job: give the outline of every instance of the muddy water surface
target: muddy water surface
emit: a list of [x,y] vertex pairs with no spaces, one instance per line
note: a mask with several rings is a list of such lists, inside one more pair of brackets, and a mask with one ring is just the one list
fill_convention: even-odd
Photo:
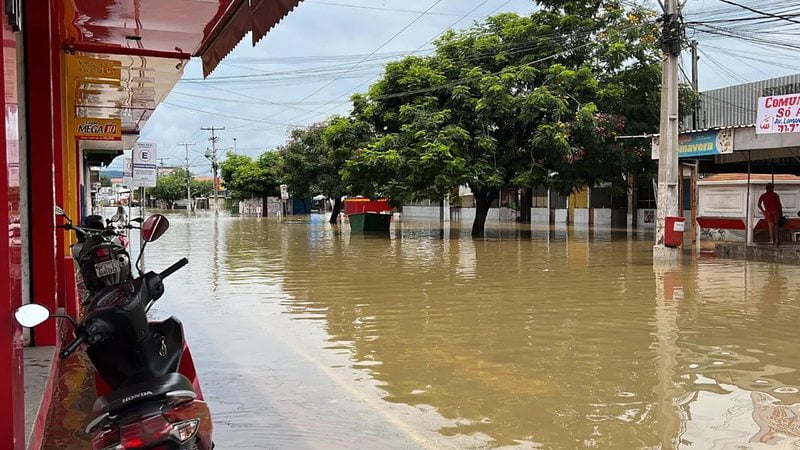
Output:
[[653,271],[651,235],[513,226],[495,227],[483,241],[469,239],[469,223],[441,228],[437,222],[395,222],[390,238],[361,237],[327,224],[322,216],[278,220],[172,214],[170,231],[148,250],[147,268],[160,269],[186,254],[191,264],[167,280],[167,293],[154,310],[157,316],[175,315],[183,320],[214,417],[217,448],[471,448],[517,446],[527,448],[794,448],[800,439],[800,375],[798,273],[794,266],[711,259],[686,259],[678,270]]

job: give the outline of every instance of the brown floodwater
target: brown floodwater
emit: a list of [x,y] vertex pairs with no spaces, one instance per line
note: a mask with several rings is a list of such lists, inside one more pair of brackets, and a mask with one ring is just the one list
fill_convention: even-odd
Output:
[[516,446],[526,448],[800,448],[800,376],[798,272],[795,266],[686,256],[680,268],[655,271],[652,264],[652,234],[490,224],[487,239],[471,240],[468,223],[440,226],[438,222],[395,221],[390,238],[352,236],[347,228],[331,227],[320,214],[283,220],[170,214],[171,228],[162,239],[151,244],[147,257],[148,269],[161,269],[185,254],[191,264],[167,280],[167,292],[154,310],[157,316],[175,315],[183,321],[215,423],[216,448],[475,448]]

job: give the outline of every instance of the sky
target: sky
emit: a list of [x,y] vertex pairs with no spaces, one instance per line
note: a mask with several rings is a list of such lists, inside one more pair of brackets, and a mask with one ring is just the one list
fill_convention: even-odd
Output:
[[[350,108],[349,97],[356,92],[364,92],[381,73],[383,64],[411,53],[424,54],[436,37],[449,28],[465,28],[491,14],[508,11],[526,14],[536,9],[531,0],[305,0],[253,48],[249,35],[228,55],[207,80],[203,81],[200,60],[195,58],[187,66],[183,76],[164,102],[159,105],[142,132],[139,141],[158,143],[159,158],[165,158],[165,165],[183,165],[185,149],[177,143],[193,143],[189,157],[191,169],[198,174],[210,173],[210,164],[202,154],[209,145],[209,134],[200,127],[226,127],[218,132],[218,153],[233,146],[235,137],[237,153],[255,156],[285,143],[291,128],[318,122],[333,114],[347,114]],[[701,50],[715,59],[700,58],[700,86],[703,90],[794,73],[800,70],[763,64],[744,63],[735,55],[744,48],[742,42],[723,38],[701,42]],[[717,0],[686,0],[687,19],[708,9],[726,6]],[[110,168],[119,170],[122,161],[119,157]]]

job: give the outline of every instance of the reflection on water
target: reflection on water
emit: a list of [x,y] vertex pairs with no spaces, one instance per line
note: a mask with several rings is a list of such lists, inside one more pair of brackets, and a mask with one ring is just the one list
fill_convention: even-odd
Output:
[[768,444],[788,446],[800,438],[797,327],[800,310],[794,297],[799,287],[794,267],[713,259],[687,260],[679,270],[653,272],[651,234],[510,226],[494,229],[485,240],[470,240],[468,225],[440,228],[438,222],[396,222],[390,238],[354,236],[316,216],[285,220],[173,215],[171,231],[149,251],[147,265],[157,269],[188,253],[191,268],[170,279],[159,313],[177,315],[184,321],[215,416],[217,439],[223,448],[311,447],[315,448],[512,446],[558,448],[737,448]]

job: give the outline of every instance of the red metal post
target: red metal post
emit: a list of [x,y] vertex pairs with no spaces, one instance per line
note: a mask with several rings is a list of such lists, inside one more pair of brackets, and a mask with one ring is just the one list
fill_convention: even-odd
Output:
[[[31,298],[33,302],[43,305],[53,312],[58,309],[57,286],[58,260],[56,250],[57,246],[54,209],[55,203],[55,182],[54,149],[56,140],[53,115],[54,107],[52,83],[51,15],[49,0],[25,3],[25,28],[26,89],[28,118],[27,122],[28,130],[30,214],[30,235],[35,238],[30,240],[30,258]],[[37,327],[34,335],[36,345],[56,345],[56,321],[50,320]]]
[[23,341],[22,330],[13,319],[13,312],[21,303],[20,260],[19,183],[11,174],[18,173],[19,165],[16,124],[17,100],[15,36],[3,19],[2,24],[2,45],[0,49],[0,57],[5,63],[0,70],[0,85],[5,89],[0,99],[0,106],[6,125],[0,127],[0,225],[3,235],[9,237],[0,239],[0,418],[0,448],[14,450],[25,449],[24,426],[24,392],[22,347]]

